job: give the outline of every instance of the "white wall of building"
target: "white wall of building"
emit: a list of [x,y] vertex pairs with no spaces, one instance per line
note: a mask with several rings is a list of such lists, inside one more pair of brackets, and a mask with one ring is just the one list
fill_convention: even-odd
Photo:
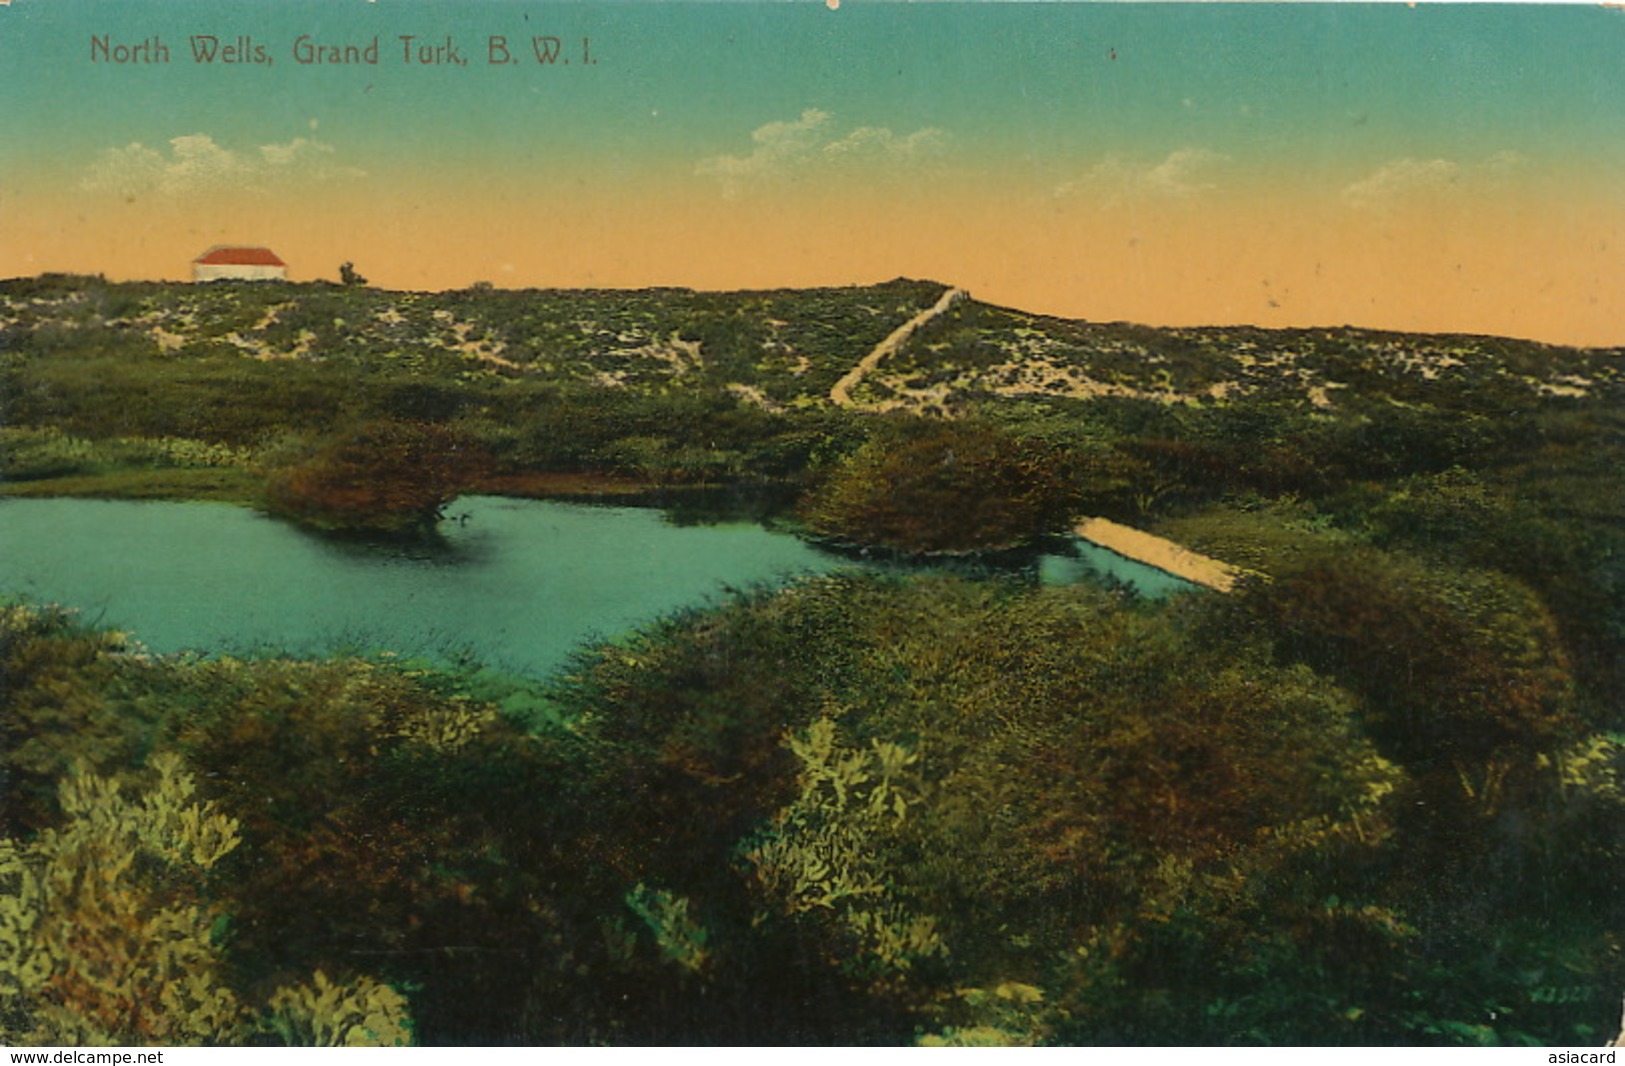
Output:
[[200,282],[224,279],[247,280],[286,280],[286,266],[224,264],[204,264],[194,263],[194,282]]

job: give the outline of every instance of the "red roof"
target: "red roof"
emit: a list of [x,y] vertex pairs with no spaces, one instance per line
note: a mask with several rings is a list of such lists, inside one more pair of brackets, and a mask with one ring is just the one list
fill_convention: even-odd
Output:
[[287,265],[273,252],[266,247],[215,246],[193,261],[197,265],[244,265],[282,267]]

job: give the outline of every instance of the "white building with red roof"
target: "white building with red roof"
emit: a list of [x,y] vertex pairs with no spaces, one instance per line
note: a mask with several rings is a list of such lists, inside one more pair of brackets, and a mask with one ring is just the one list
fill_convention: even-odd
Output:
[[260,247],[218,245],[209,249],[193,261],[193,281],[200,282],[224,279],[247,280],[286,280],[286,263],[268,248]]

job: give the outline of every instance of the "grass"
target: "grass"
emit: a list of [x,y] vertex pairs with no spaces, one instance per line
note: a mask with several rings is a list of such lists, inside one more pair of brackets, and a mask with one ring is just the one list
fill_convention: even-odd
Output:
[[129,468],[104,472],[25,481],[0,482],[0,497],[27,498],[66,497],[135,500],[209,501],[254,506],[263,501],[263,481],[249,471],[225,468],[172,469]]

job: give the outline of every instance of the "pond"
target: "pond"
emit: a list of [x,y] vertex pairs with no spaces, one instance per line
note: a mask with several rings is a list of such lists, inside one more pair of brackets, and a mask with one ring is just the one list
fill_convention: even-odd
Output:
[[[88,622],[126,631],[153,652],[274,652],[305,656],[341,651],[389,652],[444,660],[466,653],[500,670],[541,676],[556,669],[585,641],[613,637],[679,609],[719,601],[729,590],[849,567],[852,562],[753,523],[676,526],[655,510],[488,497],[458,500],[441,528],[445,543],[430,547],[377,546],[316,536],[246,509],[221,504],[42,499],[0,500],[0,593],[77,608]],[[1070,583],[1108,566],[1119,580],[1146,582],[1145,595],[1161,595],[1182,582],[1099,549],[1100,559],[1047,556],[1037,568],[1044,583]]]
[[1068,538],[1069,550],[1042,555],[1038,561],[1038,578],[1044,585],[1068,585],[1091,580],[1102,580],[1126,586],[1147,598],[1156,599],[1200,588],[1194,583],[1119,554],[1107,548],[1075,536]]

